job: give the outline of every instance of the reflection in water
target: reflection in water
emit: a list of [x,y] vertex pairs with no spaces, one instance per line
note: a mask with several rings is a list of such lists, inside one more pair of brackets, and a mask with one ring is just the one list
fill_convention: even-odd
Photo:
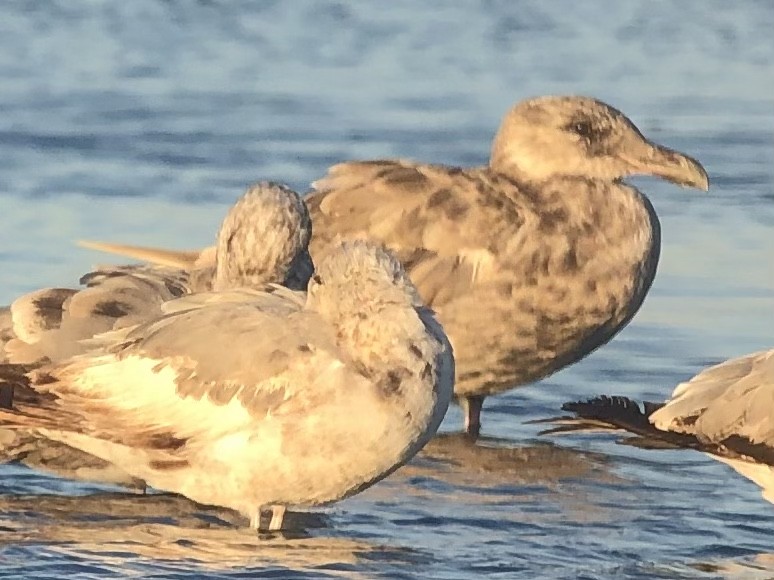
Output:
[[[98,575],[141,576],[161,570],[187,576],[196,570],[207,570],[207,576],[243,575],[245,570],[275,570],[278,575],[292,569],[295,577],[368,576],[367,570],[402,569],[432,562],[437,547],[420,550],[404,547],[427,535],[428,516],[459,533],[443,540],[458,550],[479,550],[468,539],[475,528],[489,547],[511,545],[513,529],[520,530],[519,541],[523,551],[537,550],[562,530],[607,530],[608,538],[625,532],[619,525],[633,516],[624,508],[631,503],[632,483],[610,473],[608,460],[602,455],[554,446],[550,443],[519,444],[503,439],[483,438],[475,443],[462,433],[437,435],[416,459],[383,482],[336,508],[333,514],[288,513],[288,531],[274,535],[259,535],[249,530],[245,519],[230,510],[199,505],[172,494],[100,493],[77,497],[49,494],[0,496],[0,549],[3,565],[29,566],[27,549],[46,556],[49,562],[86,562],[98,568]],[[771,575],[771,561],[764,556],[746,561],[669,564],[646,563],[635,572],[656,578],[695,577],[709,572],[730,577],[767,578],[762,569]],[[357,516],[359,508],[376,518],[371,527]],[[402,539],[397,541],[389,531],[390,526],[400,526]],[[422,510],[406,510],[406,505],[423,505]],[[605,544],[605,531],[598,541]],[[602,504],[598,492],[604,489]]]
[[368,500],[392,501],[410,496],[429,502],[436,508],[436,515],[459,510],[461,506],[475,506],[475,513],[480,517],[492,517],[497,521],[528,522],[538,524],[561,520],[567,522],[607,521],[616,516],[611,510],[600,506],[589,492],[592,488],[585,484],[607,485],[610,493],[617,494],[616,487],[630,483],[610,473],[605,456],[556,446],[550,443],[537,442],[533,444],[516,443],[506,439],[483,437],[474,442],[465,433],[443,433],[432,439],[414,460],[380,485],[365,493]]
[[53,496],[0,496],[0,550],[8,546],[33,543],[59,555],[86,557],[110,566],[125,566],[144,559],[176,561],[213,568],[227,568],[253,566],[276,566],[300,569],[336,565],[357,564],[362,558],[384,561],[405,561],[412,558],[412,550],[371,544],[337,537],[311,537],[305,530],[327,526],[326,517],[313,513],[287,513],[286,522],[291,532],[280,534],[257,534],[249,529],[240,515],[225,509],[200,506],[179,496],[163,494],[143,496],[114,493],[102,493],[82,497]]
[[[557,491],[565,483],[582,480],[604,483],[620,483],[624,481],[608,472],[606,456],[557,446],[548,442],[539,442],[532,445],[517,445],[505,439],[483,437],[474,442],[465,433],[445,433],[434,437],[416,458],[376,488],[375,494],[388,497],[402,497],[409,495],[435,494],[439,487],[422,485],[422,481],[432,481],[444,488],[453,488],[465,496],[464,501],[487,502],[499,494],[518,501],[531,499],[534,485]],[[33,528],[42,515],[48,521],[73,525],[93,526],[95,522],[116,528],[142,523],[165,526],[176,526],[182,529],[230,529],[247,527],[247,520],[237,513],[224,508],[200,505],[179,495],[161,493],[142,496],[128,493],[98,493],[73,497],[62,495],[0,495],[0,521],[10,519],[17,528],[30,519]],[[319,512],[289,512],[286,536],[307,537],[309,529],[330,527],[327,516]]]
[[556,446],[547,442],[540,442],[530,445],[517,444],[506,439],[482,437],[474,441],[463,433],[445,433],[437,436],[428,443],[417,458],[398,472],[405,478],[426,476],[439,478],[452,485],[484,487],[537,485],[552,487],[564,481],[581,478],[607,482],[620,481],[607,471],[605,456]]
[[708,561],[703,563],[694,563],[687,565],[691,569],[706,573],[709,576],[745,580],[769,580],[774,578],[774,553],[761,553],[745,559]]
[[62,495],[0,495],[0,517],[13,519],[15,523],[23,524],[24,520],[31,519],[30,523],[35,524],[41,516],[48,520],[69,522],[79,521],[89,524],[104,522],[116,525],[135,523],[140,518],[146,522],[175,525],[187,528],[204,527],[215,524],[223,526],[240,527],[246,524],[246,520],[237,513],[227,509],[200,505],[174,494],[151,494],[142,496],[129,492],[128,493],[98,493],[73,497]]

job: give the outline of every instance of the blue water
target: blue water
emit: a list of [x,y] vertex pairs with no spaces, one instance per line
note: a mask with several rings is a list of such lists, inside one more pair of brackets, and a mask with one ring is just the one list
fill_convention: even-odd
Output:
[[[608,391],[662,400],[676,384],[710,363],[773,345],[774,300],[774,3],[759,1],[516,2],[511,0],[471,2],[291,2],[38,0],[5,2],[0,20],[0,304],[41,285],[72,285],[92,264],[110,259],[72,246],[78,237],[190,248],[210,243],[226,209],[248,183],[265,178],[283,180],[302,190],[337,160],[396,156],[456,164],[484,163],[500,117],[514,101],[543,93],[578,93],[596,96],[625,111],[648,137],[701,159],[713,180],[709,195],[648,179],[634,180],[650,196],[663,222],[663,251],[658,278],[640,314],[613,342],[584,361],[536,385],[486,401],[484,431],[490,439],[473,449],[455,436],[437,438],[422,457],[369,491],[320,513],[295,515],[297,533],[285,538],[257,538],[232,514],[168,496],[138,497],[47,478],[15,466],[0,467],[0,577],[305,577],[694,578],[774,576],[774,510],[751,483],[699,453],[637,451],[601,436],[539,440],[529,419],[554,415],[563,401]],[[448,432],[461,424],[455,408],[443,427]]]

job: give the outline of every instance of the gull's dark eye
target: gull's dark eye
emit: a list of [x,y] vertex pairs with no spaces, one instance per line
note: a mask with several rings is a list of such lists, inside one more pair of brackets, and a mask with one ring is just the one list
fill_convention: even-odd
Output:
[[569,128],[571,131],[584,138],[589,138],[592,136],[593,130],[590,122],[584,121],[579,121],[571,124]]
[[317,284],[322,284],[322,280],[320,276],[317,274],[315,274],[312,278],[313,281]]

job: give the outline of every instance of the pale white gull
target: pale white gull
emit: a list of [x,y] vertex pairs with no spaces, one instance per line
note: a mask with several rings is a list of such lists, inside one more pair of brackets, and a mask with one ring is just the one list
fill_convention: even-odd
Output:
[[[467,432],[476,435],[480,428],[480,413],[484,397],[537,381],[577,361],[610,340],[637,313],[654,279],[660,250],[659,221],[647,197],[621,179],[636,174],[658,176],[678,184],[707,190],[708,176],[697,160],[647,140],[625,115],[608,105],[592,98],[548,96],[522,101],[507,113],[493,142],[488,166],[465,168],[398,160],[354,161],[333,166],[306,198],[315,226],[310,252],[317,261],[341,238],[370,238],[380,241],[397,253],[426,303],[436,312],[454,346],[457,359],[455,395],[465,410]],[[161,251],[157,254],[169,263],[187,267],[199,253]],[[154,249],[143,247],[140,254],[102,243],[100,248],[152,260]]]
[[564,404],[563,410],[574,412],[575,416],[546,420],[559,425],[543,433],[588,430],[625,430],[638,436],[625,442],[648,448],[688,448],[706,452],[716,459],[727,464],[762,488],[764,498],[774,504],[774,349],[734,358],[704,370],[688,381],[678,385],[666,403],[644,403],[642,409],[634,400],[619,396],[601,396],[588,401]]
[[11,410],[0,410],[0,424],[57,440],[108,461],[157,489],[179,493],[195,501],[235,509],[250,518],[252,527],[260,528],[260,507],[273,507],[269,529],[279,529],[286,506],[315,506],[345,498],[384,478],[418,452],[439,427],[453,394],[454,363],[451,347],[431,311],[425,307],[397,259],[379,247],[363,242],[347,242],[320,262],[307,294],[274,286],[265,291],[225,291],[222,302],[214,291],[208,300],[181,298],[187,304],[160,318],[131,329],[109,333],[102,349],[29,374],[29,387],[21,388]]

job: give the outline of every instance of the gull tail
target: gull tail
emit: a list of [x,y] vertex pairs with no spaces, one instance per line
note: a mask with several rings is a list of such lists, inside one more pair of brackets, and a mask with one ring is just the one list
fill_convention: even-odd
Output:
[[573,413],[573,416],[564,416],[533,421],[531,423],[549,423],[555,426],[542,431],[540,435],[564,433],[578,431],[624,431],[634,436],[619,441],[619,443],[647,449],[692,449],[726,459],[751,461],[774,466],[774,448],[762,443],[756,443],[745,437],[733,435],[719,441],[712,441],[694,434],[657,429],[649,420],[649,416],[662,407],[664,403],[643,402],[642,407],[634,400],[621,396],[599,396],[585,401],[569,402],[562,405],[562,410]]
[[77,246],[114,254],[162,266],[183,269],[194,269],[200,256],[200,251],[169,250],[165,249],[87,240],[77,240]]

